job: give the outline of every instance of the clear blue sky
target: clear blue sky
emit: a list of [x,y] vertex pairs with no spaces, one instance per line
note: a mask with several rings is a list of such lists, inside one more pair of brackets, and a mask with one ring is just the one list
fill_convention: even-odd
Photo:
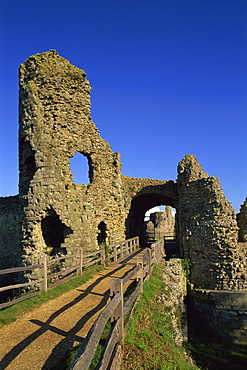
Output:
[[194,154],[205,171],[211,176],[219,176],[225,195],[237,211],[247,195],[247,0],[54,0],[7,0],[0,1],[0,196],[13,195],[18,192],[18,66],[31,55],[53,49],[73,64],[85,70],[92,87],[92,117],[102,137],[110,143],[114,151],[121,153],[123,175],[175,181],[178,162],[187,154]]

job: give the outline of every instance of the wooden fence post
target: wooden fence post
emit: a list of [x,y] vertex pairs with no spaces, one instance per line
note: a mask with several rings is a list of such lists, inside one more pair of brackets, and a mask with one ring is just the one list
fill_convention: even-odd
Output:
[[165,240],[165,236],[163,239],[162,253],[162,257],[165,258],[166,257],[165,246],[166,241]]
[[158,263],[158,251],[159,243],[157,240],[156,243],[154,246],[154,257],[155,263]]
[[117,246],[115,246],[114,249],[114,262],[118,261],[117,260]]
[[149,275],[151,275],[152,269],[152,250],[148,248],[147,251],[147,261],[149,268],[149,272],[148,270]]
[[102,264],[105,268],[105,245],[102,244],[101,247],[101,266]]
[[40,289],[45,292],[47,292],[47,260],[45,255],[41,256],[40,256],[39,260],[39,264],[42,265],[41,270],[41,275],[43,279],[43,280],[40,285]]
[[162,239],[164,238],[160,239],[159,248],[159,259],[158,263],[160,263],[163,257],[163,253],[162,252],[164,245],[164,239]]
[[79,252],[79,266],[77,270],[77,275],[82,275],[83,259],[83,249],[80,249]]
[[141,265],[141,269],[137,272],[137,280],[140,281],[141,281],[141,285],[140,292],[143,292],[143,256],[141,257],[137,257],[137,266],[140,265]]
[[156,250],[156,263],[159,263],[160,257],[160,242],[159,240]]
[[110,293],[111,297],[118,293],[121,295],[121,300],[120,302],[114,311],[111,317],[111,321],[113,322],[117,320],[119,320],[119,342],[123,347],[124,343],[124,324],[123,305],[123,280],[121,279],[111,279],[110,284]]
[[120,255],[122,259],[123,257],[123,251],[125,244],[126,243],[121,243],[120,248]]

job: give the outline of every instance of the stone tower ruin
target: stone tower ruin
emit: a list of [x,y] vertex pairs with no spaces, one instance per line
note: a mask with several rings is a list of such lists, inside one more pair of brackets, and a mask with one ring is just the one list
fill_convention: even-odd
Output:
[[[244,295],[246,300],[247,281],[246,264],[247,217],[246,202],[242,205],[238,221],[231,205],[225,197],[218,178],[208,176],[193,155],[186,155],[178,165],[178,174],[177,181],[132,178],[121,174],[120,154],[113,152],[109,144],[102,139],[90,116],[90,86],[84,71],[74,66],[55,51],[51,50],[28,58],[20,67],[19,120],[19,194],[12,197],[0,198],[0,236],[1,268],[5,268],[36,263],[40,254],[47,253],[51,255],[59,253],[70,254],[81,248],[88,250],[96,249],[100,243],[110,244],[138,235],[143,243],[144,218],[146,211],[153,207],[161,205],[171,206],[176,209],[176,235],[180,250],[180,257],[189,260],[191,271],[190,280],[195,293],[195,308],[197,301],[201,303],[200,307],[220,306],[216,296],[206,299],[201,292],[204,290],[228,294],[229,292]],[[70,167],[70,159],[77,153],[87,158],[90,184],[84,185],[74,183]],[[209,317],[213,323],[216,318]],[[246,312],[246,305],[242,311]]]
[[[27,257],[47,249],[52,249],[51,253],[57,252],[61,249],[64,253],[71,253],[74,249],[83,248],[96,248],[97,234],[100,233],[99,225],[105,224],[108,243],[125,238],[125,230],[123,212],[123,200],[121,193],[120,157],[118,153],[113,153],[109,144],[101,138],[97,129],[90,116],[90,86],[84,71],[72,65],[53,51],[29,57],[20,67],[19,147],[20,153],[19,161],[20,175],[19,190],[23,213],[23,220],[22,249]],[[74,183],[70,167],[70,160],[77,152],[86,157],[88,162],[90,185],[79,185]]]

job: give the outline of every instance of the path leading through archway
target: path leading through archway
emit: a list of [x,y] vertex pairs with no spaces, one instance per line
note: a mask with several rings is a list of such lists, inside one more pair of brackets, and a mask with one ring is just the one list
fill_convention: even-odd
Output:
[[110,280],[114,278],[120,278],[127,274],[137,263],[137,256],[141,256],[143,249],[138,249],[126,258],[105,268],[102,272],[98,273],[86,283],[78,287],[63,294],[57,298],[47,302],[20,317],[17,321],[5,326],[0,329],[1,342],[0,351],[0,369],[19,370],[30,369],[30,363],[32,370],[49,370],[54,367],[58,368],[60,361],[63,361],[64,354],[74,345],[83,341],[92,325],[109,300],[109,294]]

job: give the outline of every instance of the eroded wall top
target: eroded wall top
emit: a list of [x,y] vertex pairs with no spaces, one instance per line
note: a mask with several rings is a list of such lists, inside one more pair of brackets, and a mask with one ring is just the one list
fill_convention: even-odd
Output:
[[[124,237],[125,230],[121,192],[121,173],[120,154],[112,152],[111,146],[101,137],[90,115],[90,86],[84,71],[72,65],[69,61],[58,55],[56,51],[53,50],[29,57],[20,67],[19,120],[19,157],[20,179],[19,184],[23,214],[23,235],[22,240],[24,253],[31,255],[37,247],[42,251],[46,246],[45,241],[52,240],[52,235],[44,235],[45,231],[60,222],[68,240],[67,247],[65,238],[64,244],[67,249],[90,247],[95,248],[97,244],[98,225],[103,221],[106,225],[107,231],[112,241]],[[78,152],[87,157],[90,183],[86,185],[78,185],[74,183],[70,167],[70,159]],[[68,237],[66,230],[71,232]],[[49,220],[53,221],[48,225]]]
[[194,155],[187,155],[178,165],[178,180],[179,205],[177,210],[179,223],[179,241],[184,257],[190,259],[191,263],[191,280],[198,287],[202,287],[210,289],[232,289],[234,290],[247,288],[246,262],[246,257],[242,249],[238,244],[238,228],[234,211],[232,205],[226,198],[223,192],[218,178],[214,177],[209,177],[203,170]]

